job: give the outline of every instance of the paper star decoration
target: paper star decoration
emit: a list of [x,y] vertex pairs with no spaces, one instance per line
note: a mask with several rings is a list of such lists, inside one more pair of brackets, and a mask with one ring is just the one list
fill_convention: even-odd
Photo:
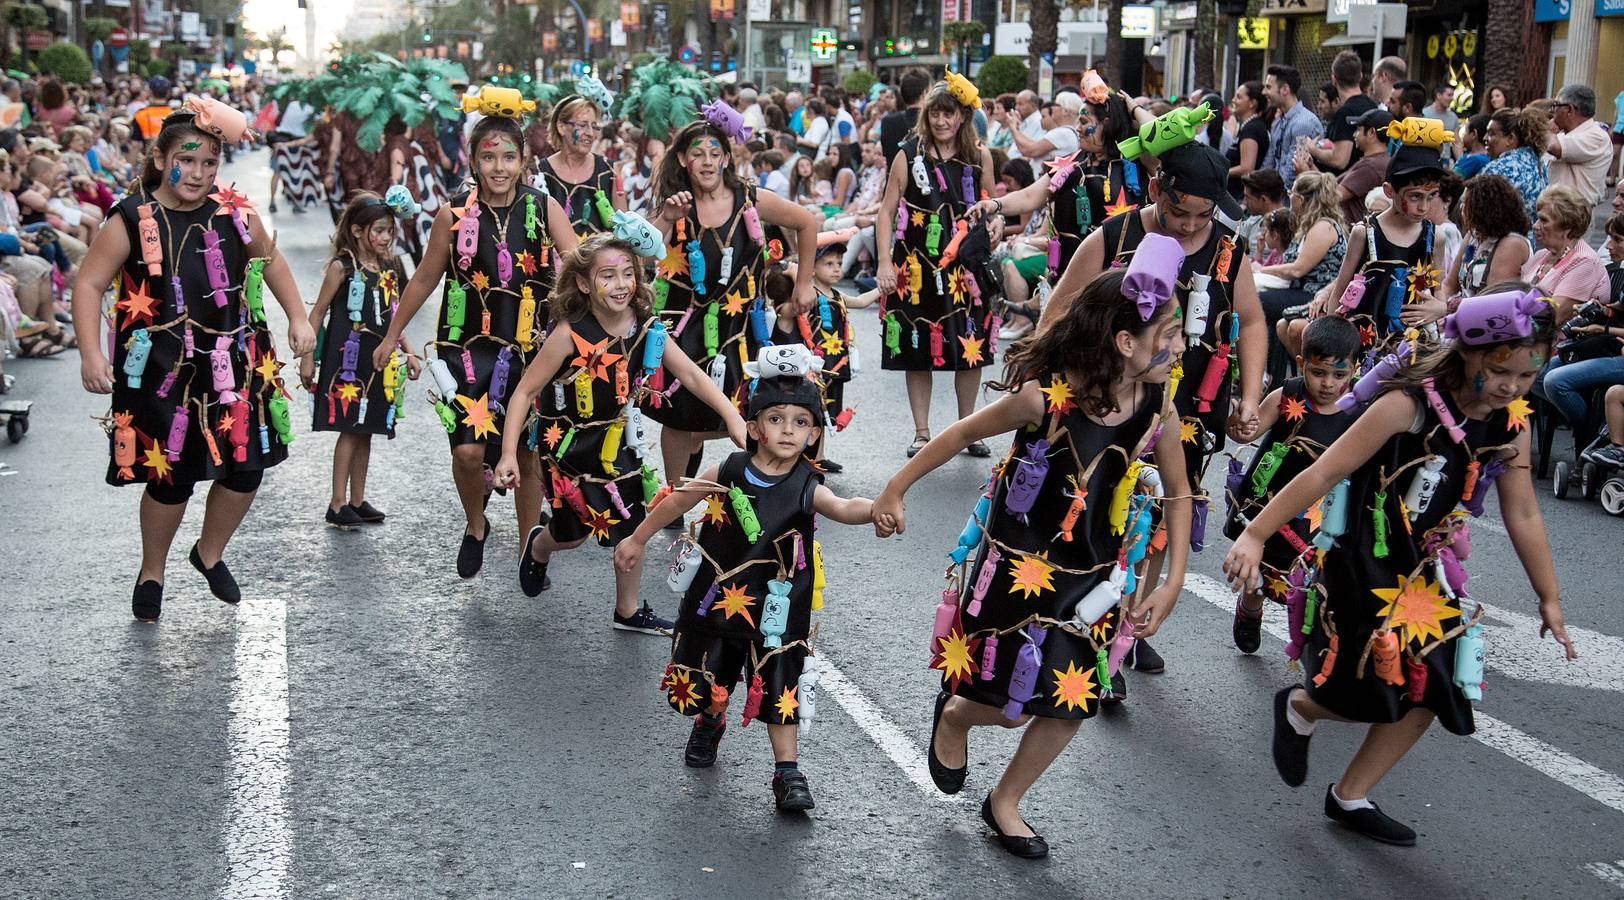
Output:
[[724,612],[724,618],[731,618],[735,615],[739,615],[753,627],[756,626],[749,608],[756,600],[747,594],[743,586],[727,586],[723,588],[721,598],[715,602],[714,607]]
[[267,350],[261,357],[255,371],[259,374],[262,380],[267,383],[274,382],[282,365],[272,350]]
[[911,214],[910,219],[912,226],[916,227],[924,225],[925,219],[925,213],[918,211],[913,211]]
[[[343,413],[348,416],[351,403],[359,396],[360,388],[358,384],[351,382],[340,385],[337,391]],[[494,421],[492,427],[494,430]]]
[[548,427],[543,433],[543,438],[549,449],[555,449],[563,436],[563,431],[557,422],[549,423]]
[[1179,429],[1179,436],[1182,443],[1193,444],[1197,442],[1198,432],[1198,423],[1193,420],[1185,419],[1180,422]]
[[498,427],[489,409],[489,398],[488,393],[475,400],[458,394],[454,399],[463,407],[466,414],[461,423],[470,426],[474,429],[474,437],[478,439],[488,435],[494,436],[499,434]]
[[1114,216],[1132,210],[1135,205],[1127,200],[1125,190],[1125,186],[1119,186],[1115,202],[1105,205],[1105,212],[1108,217]]
[[1281,403],[1280,412],[1288,421],[1297,422],[1302,421],[1307,411],[1305,402],[1299,398],[1291,397],[1284,397]]
[[724,525],[729,519],[718,494],[712,494],[706,497],[706,505],[702,518],[709,523],[716,525]]
[[1306,510],[1304,514],[1308,520],[1310,532],[1316,532],[1320,529],[1323,519],[1323,497]]
[[209,195],[209,199],[215,200],[219,205],[215,215],[230,215],[234,210],[243,214],[245,219],[255,213],[255,207],[247,195],[236,190],[234,184],[230,186],[222,185],[216,182],[216,192]]
[[798,686],[792,687],[785,687],[780,696],[775,702],[775,711],[780,718],[782,724],[788,723],[794,715],[800,704],[796,697]]
[[608,510],[600,511],[587,504],[588,519],[585,524],[590,528],[594,537],[606,541],[609,537],[609,529],[623,520],[609,518]]
[[659,276],[669,279],[679,275],[686,275],[689,270],[685,256],[674,243],[668,251],[667,255],[658,263],[657,270]]
[[673,673],[667,680],[667,689],[669,702],[683,714],[690,712],[692,707],[697,706],[700,700],[699,693],[688,672],[684,670],[680,670]]
[[1409,279],[1412,295],[1415,291],[1430,290],[1436,286],[1438,281],[1439,269],[1429,263],[1417,263],[1411,270]]
[[489,289],[490,283],[489,277],[483,271],[475,271],[470,277],[470,282],[478,291],[483,292]]
[[1360,326],[1360,336],[1362,345],[1367,346],[1374,344],[1375,340],[1375,328],[1373,324],[1369,324]]
[[844,349],[844,342],[837,334],[831,333],[826,333],[821,342],[822,348],[826,356],[838,355]]
[[983,351],[984,339],[973,335],[957,337],[962,346],[962,355],[966,364],[973,365],[980,363],[983,359]]
[[142,464],[152,470],[149,479],[167,482],[171,481],[172,475],[172,469],[163,450],[154,439],[143,455]]
[[1091,666],[1080,670],[1076,668],[1075,660],[1068,660],[1066,671],[1051,668],[1055,682],[1053,697],[1057,709],[1063,705],[1070,711],[1080,707],[1086,710],[1089,702],[1096,699],[1096,686],[1094,680],[1095,669]]
[[1459,612],[1449,606],[1449,601],[1441,593],[1438,583],[1427,581],[1424,576],[1413,579],[1401,577],[1396,588],[1372,589],[1372,594],[1387,603],[1377,614],[1377,618],[1391,616],[1388,627],[1401,632],[1404,641],[1424,644],[1427,638],[1441,639],[1444,631],[1442,623],[1446,619],[1459,616]]
[[614,363],[622,358],[624,354],[606,352],[609,337],[595,343],[589,342],[573,331],[571,336],[575,343],[577,355],[570,363],[571,367],[588,367],[592,369],[595,379],[609,380],[609,369]]
[[1509,403],[1506,408],[1508,415],[1508,425],[1513,431],[1520,432],[1526,430],[1529,424],[1529,417],[1532,412],[1531,404],[1524,397],[1518,397]]
[[146,285],[135,286],[132,282],[126,289],[123,296],[116,304],[116,308],[122,311],[128,317],[130,325],[143,318],[148,325],[153,324],[156,304],[156,298],[146,293]]
[[1110,642],[1114,636],[1119,614],[1119,607],[1114,607],[1089,627],[1095,641],[1105,645]]
[[957,616],[948,634],[935,641],[935,652],[930,661],[929,667],[943,671],[943,680],[950,691],[955,690],[960,683],[974,678],[978,674],[977,651],[982,639],[969,637],[964,633],[961,620]]
[[724,306],[724,311],[730,315],[738,315],[742,313],[749,300],[742,292],[735,291],[726,295]]
[[221,416],[214,429],[220,434],[224,435],[228,434],[235,423],[235,418],[229,411]]
[[535,256],[527,250],[519,253],[514,261],[526,275],[533,275],[537,267]]
[[1062,378],[1056,380],[1048,386],[1040,389],[1047,401],[1047,406],[1049,411],[1058,415],[1063,415],[1077,408],[1074,398],[1074,394],[1067,379]]
[[1265,588],[1268,594],[1275,600],[1283,601],[1290,589],[1290,585],[1285,581],[1279,578],[1272,578],[1267,581]]
[[1042,556],[1023,556],[1023,557],[1012,565],[1010,570],[1012,581],[1010,593],[1021,592],[1028,598],[1054,588],[1052,577],[1053,567]]

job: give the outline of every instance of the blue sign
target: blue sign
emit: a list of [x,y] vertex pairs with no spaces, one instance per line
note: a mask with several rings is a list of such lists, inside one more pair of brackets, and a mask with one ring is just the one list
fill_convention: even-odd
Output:
[[1624,0],[1595,0],[1595,14],[1598,17],[1617,16],[1624,16]]
[[1571,12],[1572,0],[1536,0],[1535,17],[1535,22],[1552,22],[1568,20]]

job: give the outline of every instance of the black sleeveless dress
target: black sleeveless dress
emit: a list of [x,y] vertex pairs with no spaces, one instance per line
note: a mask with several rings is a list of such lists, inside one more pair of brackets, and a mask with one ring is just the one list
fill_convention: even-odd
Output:
[[[1118,425],[1104,426],[1083,414],[1065,377],[1049,375],[1041,379],[1047,400],[1045,416],[1035,428],[1017,430],[1010,453],[994,472],[989,503],[972,513],[985,532],[974,545],[968,568],[950,576],[943,603],[958,603],[947,637],[934,640],[931,667],[942,670],[945,689],[978,703],[1004,708],[1011,700],[1011,683],[1021,658],[1035,648],[1039,663],[1031,697],[1015,713],[1078,720],[1096,715],[1102,683],[1100,664],[1116,633],[1120,613],[1114,607],[1081,632],[1062,627],[1090,591],[1110,578],[1123,547],[1124,533],[1113,533],[1113,503],[1134,459],[1148,446],[1165,404],[1165,387],[1147,384],[1138,408]],[[1082,509],[1073,517],[1074,498],[1084,491]],[[1015,630],[1034,615],[1040,621]]]
[[[113,208],[128,233],[131,254],[120,264],[109,354],[114,376],[109,425],[108,484],[148,483],[187,484],[265,470],[285,459],[293,438],[288,395],[278,374],[280,367],[264,313],[263,259],[252,261],[231,216],[217,214],[221,204],[210,198],[191,211],[169,210],[143,189],[118,202]],[[155,253],[148,262],[141,238],[144,207],[150,235],[155,228]]]
[[[477,243],[471,256],[458,247],[462,218],[454,218],[451,251],[433,348],[456,382],[456,394],[441,399],[453,418],[447,430],[452,445],[489,442],[499,444],[502,413],[523,370],[543,342],[548,315],[548,299],[557,267],[547,223],[547,197],[536,189],[520,185],[510,206],[494,208],[479,200]],[[454,209],[467,208],[469,194],[464,191],[449,202]]]
[[1366,249],[1364,262],[1358,274],[1364,278],[1364,292],[1358,306],[1344,315],[1359,327],[1362,347],[1366,350],[1395,346],[1405,327],[1398,316],[1402,306],[1416,300],[1416,290],[1441,285],[1441,275],[1431,267],[1435,229],[1431,221],[1422,221],[1420,234],[1414,244],[1400,247],[1391,242],[1382,230],[1377,215],[1366,218]]
[[344,275],[329,303],[329,313],[318,343],[317,389],[313,392],[312,430],[393,436],[403,406],[406,384],[404,353],[393,373],[376,371],[371,356],[391,324],[406,275],[398,259],[391,259],[381,272],[358,268],[347,254],[339,260]]
[[[811,612],[817,607],[815,585],[821,560],[814,541],[813,496],[823,477],[802,457],[786,475],[771,479],[755,469],[748,451],[736,451],[719,468],[719,482],[729,490],[708,497],[697,543],[704,557],[682,599],[675,630],[672,660],[661,683],[671,707],[678,712],[690,716],[709,703],[711,686],[732,690],[743,673],[751,693],[760,692],[759,712],[740,706],[752,719],[756,714],[770,724],[798,724],[797,684],[810,651]],[[762,629],[776,585],[788,608],[780,614],[784,627],[775,653]],[[735,488],[747,498],[760,529],[756,541],[750,543],[730,495]]]
[[[654,285],[654,307],[684,353],[708,375],[720,371],[719,388],[737,403],[744,395],[743,363],[753,358],[759,345],[749,326],[751,311],[766,309],[759,290],[764,267],[763,245],[751,236],[745,210],[754,208],[756,189],[750,184],[734,189],[734,207],[729,217],[719,228],[701,228],[695,211],[679,222]],[[650,383],[654,392],[646,398],[644,408],[649,417],[668,427],[689,432],[717,432],[723,427],[718,414],[660,369]],[[702,259],[703,278],[695,279],[695,259]]]
[[538,397],[530,428],[541,454],[553,514],[548,529],[556,541],[566,543],[591,536],[603,546],[612,546],[634,531],[645,517],[645,504],[659,485],[653,470],[646,466],[628,429],[640,427],[628,417],[642,418],[634,405],[646,382],[642,356],[650,320],[638,324],[630,335],[610,335],[590,312],[570,324],[577,352]]
[[577,183],[565,180],[556,171],[547,158],[540,159],[537,165],[538,175],[543,181],[539,186],[562,206],[578,236],[584,238],[598,232],[609,230],[611,225],[598,206],[600,196],[612,217],[613,207],[612,202],[616,187],[616,177],[610,164],[600,156],[593,154],[593,172],[585,181]]
[[[959,371],[986,366],[994,354],[988,339],[993,312],[973,274],[957,257],[944,260],[958,224],[976,201],[981,167],[953,158],[942,160],[921,151],[917,137],[901,144],[907,176],[902,198],[906,219],[899,217],[892,255],[898,282],[898,296],[880,298],[883,345],[882,369],[912,371]],[[929,193],[922,190],[915,175],[917,162],[930,186]]]
[[1053,234],[1059,241],[1060,270],[1075,255],[1084,239],[1108,219],[1142,202],[1144,177],[1139,161],[1130,162],[1120,159],[1102,160],[1091,158],[1087,160],[1080,159],[1052,192],[1050,219]]

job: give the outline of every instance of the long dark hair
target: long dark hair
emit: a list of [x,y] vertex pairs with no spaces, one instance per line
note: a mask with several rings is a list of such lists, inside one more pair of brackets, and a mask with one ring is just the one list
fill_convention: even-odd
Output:
[[352,234],[352,228],[359,228],[364,234],[377,220],[392,216],[392,211],[377,194],[369,191],[360,191],[350,196],[350,200],[339,219],[331,242],[330,259],[336,259],[343,255],[349,255],[356,267],[360,267],[362,252],[361,242]]
[[211,146],[216,156],[222,152],[219,139],[197,127],[194,114],[188,111],[176,111],[166,117],[143,162],[138,179],[140,188],[149,194],[156,190],[163,182],[164,176],[161,161],[183,142],[196,141]]
[[1109,160],[1118,159],[1120,155],[1117,144],[1138,132],[1132,117],[1120,96],[1114,94],[1109,96],[1103,104],[1087,104],[1088,111],[1097,122],[1104,156]]
[[512,141],[520,152],[520,171],[524,171],[524,164],[528,154],[523,128],[516,119],[504,116],[493,116],[483,117],[475,126],[468,139],[467,152],[470,170],[470,176],[481,188],[477,162],[477,148],[487,139],[493,137],[504,137]]
[[[1528,347],[1544,347],[1548,350],[1555,339],[1556,325],[1554,308],[1548,305],[1533,316],[1533,327],[1530,335],[1500,342],[1467,346],[1458,341],[1447,341],[1412,365],[1402,369],[1390,380],[1383,382],[1383,389],[1421,390],[1425,381],[1430,378],[1439,391],[1457,391],[1467,384],[1464,354],[1469,351],[1477,352]],[[1484,288],[1478,296],[1514,291],[1523,292],[1532,288],[1528,283],[1520,281],[1505,281]]]
[[653,194],[656,205],[677,193],[693,190],[685,164],[685,154],[696,141],[704,137],[716,138],[722,148],[724,159],[721,169],[721,174],[724,185],[735,191],[742,185],[730,163],[733,143],[731,137],[720,128],[704,119],[700,119],[682,128],[667,148],[656,169],[653,181]]
[[579,321],[591,312],[591,297],[579,290],[578,278],[591,282],[591,271],[597,256],[603,252],[613,250],[624,252],[633,263],[636,282],[630,305],[639,323],[651,314],[653,295],[647,283],[643,265],[632,246],[609,232],[598,232],[581,241],[575,250],[562,256],[562,262],[550,299],[550,318],[553,323]]
[[919,111],[917,120],[911,136],[917,139],[920,154],[935,150],[928,117],[931,110],[937,107],[955,109],[962,113],[961,122],[955,137],[955,149],[952,157],[967,165],[980,165],[978,140],[973,121],[975,109],[964,106],[948,92],[946,82],[939,82],[930,91]]
[[1062,318],[1013,345],[1006,354],[1002,380],[988,383],[991,389],[1009,392],[1018,390],[1023,383],[1046,374],[1076,375],[1072,387],[1077,390],[1080,404],[1086,413],[1101,418],[1119,411],[1115,388],[1124,375],[1124,358],[1115,350],[1115,334],[1125,330],[1136,337],[1160,325],[1171,303],[1165,301],[1148,322],[1140,317],[1136,302],[1123,296],[1121,289],[1126,269],[1110,269],[1095,277],[1068,306]]

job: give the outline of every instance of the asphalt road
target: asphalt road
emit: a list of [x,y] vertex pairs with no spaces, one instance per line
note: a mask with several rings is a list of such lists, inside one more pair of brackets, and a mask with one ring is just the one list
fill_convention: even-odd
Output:
[[[93,421],[106,400],[83,394],[74,355],[10,363],[16,396],[36,400],[32,431],[19,446],[1,445],[0,556],[0,897],[788,896],[1301,897],[1347,894],[1425,897],[1616,896],[1624,892],[1624,618],[1617,565],[1624,525],[1590,502],[1542,499],[1582,660],[1565,665],[1554,643],[1536,644],[1533,597],[1494,515],[1473,531],[1472,591],[1492,608],[1489,684],[1475,739],[1433,730],[1373,796],[1422,836],[1413,850],[1381,846],[1330,825],[1320,811],[1323,794],[1363,732],[1330,724],[1317,733],[1308,785],[1283,787],[1268,760],[1270,694],[1293,679],[1273,635],[1256,656],[1230,646],[1230,601],[1216,581],[1224,540],[1194,558],[1186,594],[1157,644],[1170,663],[1164,676],[1132,676],[1126,705],[1088,724],[1027,801],[1025,815],[1053,844],[1053,857],[1036,865],[1006,856],[987,837],[975,809],[1014,747],[1014,733],[972,735],[970,783],[957,801],[936,795],[923,768],[935,676],[925,666],[939,576],[987,466],[962,456],[928,478],[910,496],[910,532],[883,543],[865,529],[823,525],[829,584],[819,651],[825,662],[817,721],[801,752],[819,806],[803,819],[774,814],[766,735],[731,724],[715,769],[695,772],[680,764],[689,721],[670,712],[657,688],[669,644],[611,630],[610,554],[594,547],[557,558],[551,592],[531,601],[518,592],[512,501],[495,499],[485,572],[465,583],[452,570],[462,519],[450,486],[448,448],[419,384],[398,441],[376,444],[368,497],[391,516],[384,527],[343,534],[322,526],[333,436],[301,433],[288,461],[272,471],[227,558],[245,588],[240,609],[217,604],[184,559],[202,516],[195,508],[175,544],[162,624],[135,625],[127,603],[138,558],[137,491],[104,485],[105,443]],[[839,493],[873,496],[900,463],[910,432],[900,376],[879,371],[878,327],[871,311],[855,314],[866,367],[847,396],[863,404],[831,452],[849,468],[829,483]],[[331,228],[326,214],[269,216],[310,302]],[[264,153],[227,170],[257,199],[268,193]],[[668,615],[676,602],[651,564],[645,595]],[[934,416],[946,424],[952,401],[944,378]]]

